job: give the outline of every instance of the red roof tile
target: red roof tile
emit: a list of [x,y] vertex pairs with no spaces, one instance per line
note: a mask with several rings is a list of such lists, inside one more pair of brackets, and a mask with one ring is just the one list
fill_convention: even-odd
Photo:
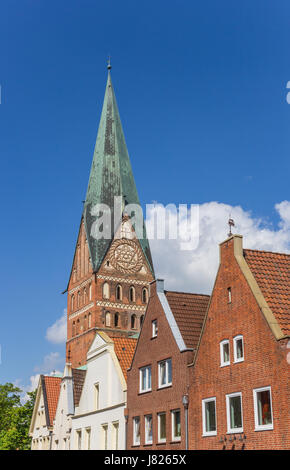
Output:
[[78,406],[84,383],[86,374],[86,370],[82,369],[74,369],[73,367],[72,372],[73,382],[74,402],[74,406]]
[[44,390],[43,389],[44,395],[45,406],[48,412],[49,421],[48,425],[52,426],[56,411],[60,390],[60,386],[62,378],[60,377],[47,376],[43,376]]
[[244,252],[244,256],[248,265],[252,272],[260,288],[265,299],[281,328],[282,332],[286,335],[290,335],[290,255],[270,252],[246,249]]
[[179,292],[165,291],[166,297],[176,321],[184,341],[187,348],[195,348],[197,347],[201,332],[210,297],[209,295],[196,294]]
[[125,379],[127,382],[127,371],[131,366],[132,361],[135,349],[137,343],[137,339],[133,338],[119,337],[110,337],[114,342],[114,348],[115,352],[120,364]]

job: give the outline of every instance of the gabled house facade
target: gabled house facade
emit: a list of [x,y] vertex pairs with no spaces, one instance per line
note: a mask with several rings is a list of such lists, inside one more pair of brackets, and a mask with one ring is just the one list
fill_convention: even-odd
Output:
[[138,341],[131,367],[128,372],[128,404],[125,413],[127,424],[127,449],[166,449],[179,450],[186,449],[188,438],[187,400],[189,383],[188,366],[193,360],[210,296],[164,291],[164,280],[156,280],[150,284],[150,296],[143,326]]
[[40,375],[37,391],[36,399],[30,426],[29,434],[32,439],[31,444],[31,450],[50,450],[52,445],[53,422],[57,406],[60,391],[61,377]]
[[189,368],[191,377],[191,385],[189,393],[189,449],[290,449],[290,394],[289,379],[290,355],[290,255],[254,250],[243,249],[242,237],[234,234],[220,245],[220,264],[211,298],[195,360]]
[[59,397],[54,419],[53,424],[52,441],[51,450],[69,450],[71,446],[71,441],[72,417],[75,412],[75,407],[78,406],[80,397],[84,382],[86,373],[86,368],[76,369],[71,368],[71,364],[66,364],[63,376],[61,380]]
[[127,371],[131,363],[137,340],[133,338],[117,337],[110,337],[104,332],[100,331],[96,335],[87,355],[87,371],[78,406],[75,407],[75,413],[72,417],[71,448],[75,450],[125,449],[125,421],[124,412],[127,402]]

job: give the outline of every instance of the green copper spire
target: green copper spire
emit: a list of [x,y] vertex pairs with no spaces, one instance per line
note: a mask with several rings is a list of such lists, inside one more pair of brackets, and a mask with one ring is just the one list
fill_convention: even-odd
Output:
[[[95,272],[98,270],[109,248],[113,238],[115,230],[114,221],[114,207],[115,197],[119,197],[122,202],[122,209],[129,204],[140,204],[126,145],[116,100],[112,84],[110,72],[111,65],[108,62],[108,76],[102,112],[97,137],[84,208],[84,216],[85,226],[93,268]],[[95,204],[105,204],[111,209],[111,217],[110,238],[95,238],[93,229],[94,223],[97,219],[94,210]],[[143,238],[140,237],[139,241],[144,254],[152,273],[154,274],[151,254],[145,228],[144,220],[142,220],[143,224]]]

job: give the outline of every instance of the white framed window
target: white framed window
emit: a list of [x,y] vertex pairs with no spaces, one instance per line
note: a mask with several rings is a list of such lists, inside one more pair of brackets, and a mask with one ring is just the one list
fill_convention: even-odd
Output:
[[144,392],[151,391],[151,366],[148,366],[140,368],[139,372],[140,376],[140,384],[139,389],[140,393]]
[[95,383],[94,386],[94,404],[95,410],[98,410],[99,408],[99,383]]
[[255,429],[255,431],[264,430],[269,430],[273,429],[273,422],[272,405],[271,388],[269,385],[268,387],[258,388],[253,390],[254,400]]
[[166,387],[172,385],[172,361],[171,359],[167,359],[158,363],[158,388]]
[[102,448],[103,450],[107,450],[108,448],[108,424],[102,424],[101,429],[102,427]]
[[86,450],[90,450],[91,438],[91,428],[89,427],[90,428],[86,428],[85,433],[86,449]]
[[234,362],[240,362],[244,361],[244,350],[243,337],[242,335],[238,335],[233,339],[234,353]]
[[227,433],[239,433],[243,432],[243,428],[242,405],[242,394],[240,392],[227,395],[226,396],[227,419]]
[[213,397],[202,400],[202,402],[203,434],[204,436],[208,436],[217,435],[216,413],[216,397]]
[[77,450],[81,450],[82,446],[82,432],[81,430],[77,430],[76,433],[76,446]]
[[119,437],[119,421],[111,423],[113,424],[112,443],[112,449],[114,450],[118,450],[119,446],[118,447]]
[[145,418],[145,444],[152,444],[153,440],[152,427],[152,415],[146,415]]
[[153,338],[157,337],[158,329],[157,320],[153,320],[152,323],[152,338]]
[[166,413],[164,412],[160,413],[158,413],[158,442],[163,443],[161,442],[166,442]]
[[133,420],[133,444],[136,445],[140,445],[140,417],[134,417]]
[[222,367],[226,366],[230,364],[230,351],[229,340],[223,340],[220,344],[220,366]]
[[180,409],[176,410],[172,410],[171,412],[171,416],[172,434],[172,441],[180,441],[181,439],[181,420]]

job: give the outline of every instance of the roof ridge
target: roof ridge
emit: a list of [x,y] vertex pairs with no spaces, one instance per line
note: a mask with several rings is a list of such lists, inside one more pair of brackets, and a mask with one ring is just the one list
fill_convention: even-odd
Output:
[[201,296],[210,297],[210,294],[202,294],[189,292],[179,291],[168,290],[164,290],[165,294],[168,293],[172,293],[183,294],[195,296]]
[[261,250],[245,248],[242,250],[245,252],[252,251],[250,252],[267,253],[277,255],[290,256],[290,253],[275,252],[266,250]]

